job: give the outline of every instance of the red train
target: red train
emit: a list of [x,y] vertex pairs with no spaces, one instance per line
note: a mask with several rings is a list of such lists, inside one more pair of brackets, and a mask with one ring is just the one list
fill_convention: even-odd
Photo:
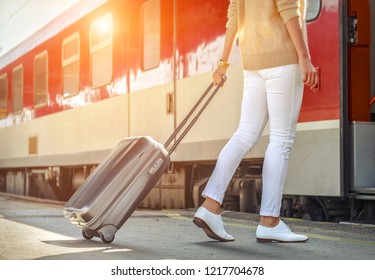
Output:
[[[61,200],[66,200],[76,189],[107,153],[123,138],[136,135],[150,135],[163,143],[211,80],[211,74],[219,58],[224,37],[228,1],[168,0],[86,0],[79,3],[21,44],[0,58],[0,191]],[[309,0],[307,13],[309,45],[314,64],[318,67],[320,78],[319,92],[313,92],[306,88],[283,202],[282,215],[318,220],[375,220],[375,128],[371,100],[375,91],[375,35],[375,2],[368,0]],[[141,206],[153,208],[189,208],[198,205],[201,191],[221,149],[237,127],[242,90],[242,74],[237,47],[231,57],[227,83],[173,155],[169,169]],[[224,205],[228,209],[258,212],[261,193],[261,166],[269,135],[266,130],[259,144],[244,160],[229,186]]]

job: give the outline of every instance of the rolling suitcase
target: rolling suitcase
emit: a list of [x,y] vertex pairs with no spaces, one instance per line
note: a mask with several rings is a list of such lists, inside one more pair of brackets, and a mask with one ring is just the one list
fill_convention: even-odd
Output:
[[221,83],[216,87],[211,83],[204,93],[168,139],[164,146],[149,136],[132,137],[122,140],[96,168],[64,205],[64,216],[83,230],[82,234],[85,239],[89,239],[99,236],[104,243],[111,243],[114,239],[116,233],[131,215],[155,185],[169,165],[171,154],[193,125],[224,82],[225,76]]

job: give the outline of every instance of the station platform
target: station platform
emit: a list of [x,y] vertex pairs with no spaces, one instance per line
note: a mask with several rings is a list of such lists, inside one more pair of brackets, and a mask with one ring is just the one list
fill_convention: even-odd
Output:
[[375,260],[375,226],[360,224],[316,222],[287,218],[283,219],[293,231],[307,235],[310,239],[305,243],[271,243],[265,244],[256,242],[255,233],[259,218],[256,214],[236,212],[227,212],[222,215],[228,232],[235,237],[235,242],[219,242],[209,239],[202,230],[196,227],[192,222],[195,209],[173,210],[160,210],[138,209],[117,233],[113,242],[109,244],[102,243],[100,239],[95,237],[91,240],[84,239],[80,228],[70,223],[63,215],[63,202],[53,201],[0,193],[0,259],[5,260],[147,260],[163,260],[167,259],[186,260],[339,260]]

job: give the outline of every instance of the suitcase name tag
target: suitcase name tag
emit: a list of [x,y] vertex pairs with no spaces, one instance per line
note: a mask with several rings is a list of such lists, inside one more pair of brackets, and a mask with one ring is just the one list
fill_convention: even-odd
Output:
[[159,158],[154,164],[149,171],[150,174],[153,175],[158,171],[164,162],[162,158]]

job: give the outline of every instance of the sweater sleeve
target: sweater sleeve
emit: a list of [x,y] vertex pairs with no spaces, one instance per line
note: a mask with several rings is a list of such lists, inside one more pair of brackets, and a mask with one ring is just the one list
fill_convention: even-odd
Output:
[[285,25],[290,19],[291,19],[295,17],[300,17],[300,1],[298,0],[275,0],[276,6],[279,13]]
[[237,30],[238,28],[238,13],[237,4],[237,0],[231,0],[228,9],[228,20],[226,26],[226,28],[229,28]]

